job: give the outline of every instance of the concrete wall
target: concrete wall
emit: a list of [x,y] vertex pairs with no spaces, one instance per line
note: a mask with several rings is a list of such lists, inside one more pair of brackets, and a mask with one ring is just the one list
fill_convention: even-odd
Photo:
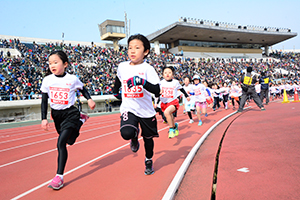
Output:
[[[4,101],[0,101],[0,123],[7,122],[19,121],[36,120],[40,120],[41,118],[41,99],[37,99],[35,100],[26,100]],[[105,100],[118,101],[113,95],[103,95],[99,96],[92,96],[92,98],[95,102],[97,107],[93,110],[91,110],[88,106],[86,99],[83,97],[80,99],[83,104],[82,107],[82,111],[84,111],[88,113],[96,113],[105,112]],[[112,108],[112,111],[116,111],[119,110],[119,107],[114,107],[116,108]],[[50,106],[48,109],[48,119],[50,119]]]

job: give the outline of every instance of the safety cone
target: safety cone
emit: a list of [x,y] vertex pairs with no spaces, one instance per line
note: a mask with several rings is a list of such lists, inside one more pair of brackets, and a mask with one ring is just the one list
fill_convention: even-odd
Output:
[[290,101],[288,99],[287,94],[285,89],[284,88],[283,101],[282,103],[290,103]]
[[291,102],[300,102],[299,99],[299,98],[296,88],[295,90],[294,97],[294,101]]

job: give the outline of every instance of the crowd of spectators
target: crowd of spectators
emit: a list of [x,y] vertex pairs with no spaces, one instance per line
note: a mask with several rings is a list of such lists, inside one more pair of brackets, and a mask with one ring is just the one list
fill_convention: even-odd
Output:
[[[81,80],[92,95],[99,95],[112,94],[112,90],[118,64],[123,61],[127,60],[127,51],[126,47],[120,47],[118,51],[111,48],[97,46],[92,43],[88,46],[77,45],[73,46],[71,44],[55,43],[38,44],[34,42],[30,44],[21,43],[18,39],[8,40],[0,39],[0,47],[9,49],[16,48],[22,54],[19,56],[14,56],[10,55],[9,50],[6,54],[0,50],[0,96],[1,100],[12,100],[33,99],[40,98],[40,88],[43,77],[49,72],[47,62],[48,56],[51,51],[61,49],[68,53],[70,64],[68,70],[69,73],[78,75]],[[213,82],[221,83],[239,79],[246,66],[252,66],[255,72],[267,71],[274,79],[284,78],[289,81],[299,81],[300,63],[300,53],[291,53],[275,52],[269,55],[275,59],[269,59],[267,62],[262,59],[239,60],[235,59],[224,59],[188,58],[163,52],[163,53],[157,56],[152,50],[146,59],[157,71],[161,77],[162,68],[167,65],[174,65],[176,69],[176,73],[175,77],[181,82],[185,75],[193,76],[195,74],[199,74],[201,78]],[[288,75],[274,70],[279,68],[289,71]]]

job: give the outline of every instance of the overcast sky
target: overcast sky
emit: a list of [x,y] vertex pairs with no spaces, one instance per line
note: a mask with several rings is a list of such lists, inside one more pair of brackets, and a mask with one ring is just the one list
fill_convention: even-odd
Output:
[[[186,17],[231,23],[238,25],[251,25],[284,28],[289,28],[293,32],[300,33],[300,16],[299,12],[300,0],[250,0],[211,0],[207,1],[199,0],[149,0],[147,1],[139,0],[53,0],[49,1],[41,0],[0,0],[1,5],[0,20],[0,35],[6,35],[52,39],[62,39],[62,33],[63,31],[65,40],[92,42],[101,42],[98,25],[108,19],[124,21],[124,12],[130,20],[130,34],[140,33],[146,36],[179,20],[180,17]],[[272,47],[272,49],[300,49],[300,42],[299,35],[293,38]],[[126,42],[124,39],[119,42],[124,45]]]

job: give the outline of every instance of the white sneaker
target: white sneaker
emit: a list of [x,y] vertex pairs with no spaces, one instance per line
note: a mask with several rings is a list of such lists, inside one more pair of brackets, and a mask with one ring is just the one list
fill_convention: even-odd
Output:
[[190,124],[194,123],[194,122],[191,118],[189,122]]

